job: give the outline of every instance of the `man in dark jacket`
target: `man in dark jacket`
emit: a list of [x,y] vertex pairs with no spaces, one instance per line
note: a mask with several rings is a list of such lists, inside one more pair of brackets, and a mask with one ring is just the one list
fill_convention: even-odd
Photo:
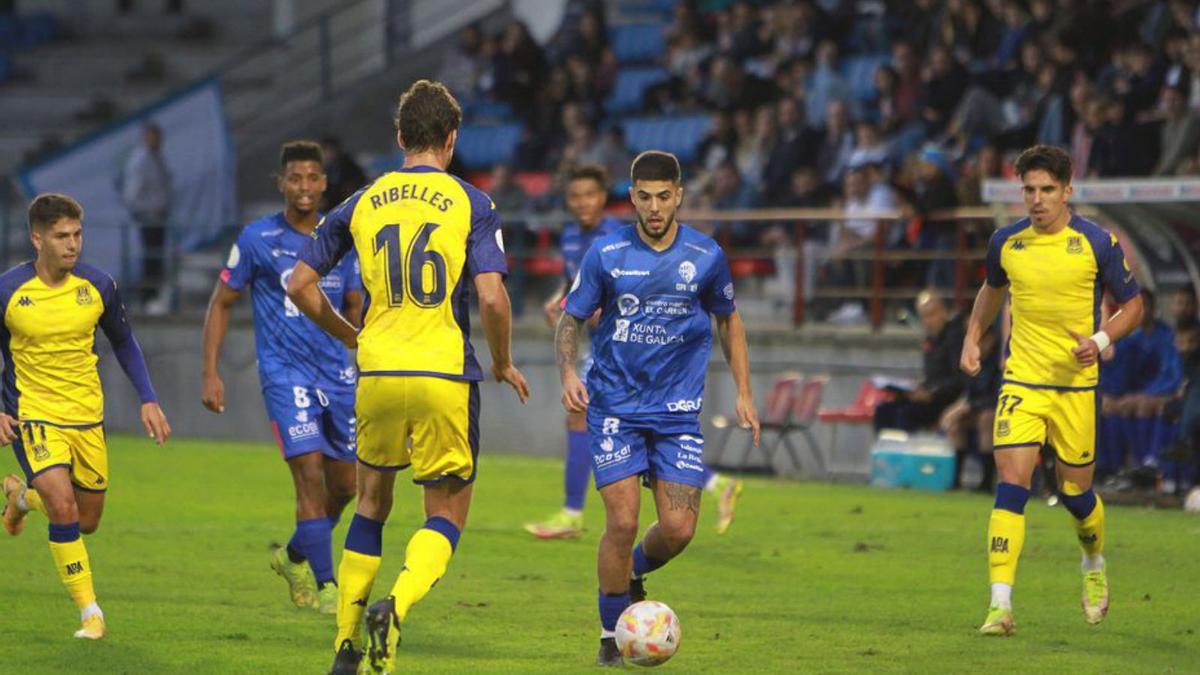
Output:
[[964,386],[963,376],[957,365],[965,332],[961,316],[951,316],[943,300],[933,292],[926,290],[917,297],[917,311],[926,332],[923,348],[923,380],[914,391],[901,393],[896,400],[880,404],[874,412],[874,429],[890,428],[910,431],[931,427],[937,422],[942,412],[962,394]]

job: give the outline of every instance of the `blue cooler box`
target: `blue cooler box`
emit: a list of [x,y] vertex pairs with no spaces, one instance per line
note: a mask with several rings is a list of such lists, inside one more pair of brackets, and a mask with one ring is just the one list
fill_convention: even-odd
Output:
[[956,468],[956,457],[953,449],[944,437],[927,433],[910,433],[894,430],[882,430],[871,449],[871,463],[870,482],[871,486],[892,488],[907,487],[944,492],[952,487]]

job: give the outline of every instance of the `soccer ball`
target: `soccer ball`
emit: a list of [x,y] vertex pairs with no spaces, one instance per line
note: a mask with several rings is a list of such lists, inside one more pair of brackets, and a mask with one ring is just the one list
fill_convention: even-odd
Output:
[[678,649],[681,637],[680,623],[674,612],[664,603],[653,601],[641,601],[630,606],[621,614],[616,625],[616,642],[623,658],[629,662],[643,666],[656,666],[664,663],[673,656]]

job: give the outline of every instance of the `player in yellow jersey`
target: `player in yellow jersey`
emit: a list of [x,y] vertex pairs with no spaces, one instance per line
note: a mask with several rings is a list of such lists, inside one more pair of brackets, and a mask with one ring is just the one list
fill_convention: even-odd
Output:
[[[421,79],[400,97],[396,118],[398,144],[406,151],[403,169],[383,175],[329,212],[301,253],[287,289],[296,307],[349,348],[357,348],[358,500],[338,572],[339,590],[333,673],[354,673],[362,656],[360,622],[367,609],[369,672],[393,672],[401,627],[409,611],[443,575],[466,522],[479,448],[479,382],[484,377],[469,340],[469,284],[476,289],[495,378],[512,386],[524,403],[529,388],[510,355],[511,312],[503,278],[507,271],[498,216],[489,196],[445,171],[453,153],[462,111],[442,84]],[[382,529],[391,509],[396,471],[412,467],[414,482],[424,486],[425,523],[408,542],[403,568],[387,597],[367,608],[367,601],[381,561]],[[337,313],[317,283],[352,248],[358,253],[366,296],[361,333]]]
[[11,475],[4,478],[5,504],[3,523],[10,535],[21,531],[25,514],[34,509],[48,516],[50,549],[60,577],[81,613],[81,626],[74,637],[97,640],[105,635],[105,622],[94,592],[91,564],[81,536],[98,530],[109,480],[103,417],[103,398],[95,349],[96,328],[102,329],[142,401],[141,418],[149,435],[161,446],[170,434],[170,427],[157,401],[140,346],[133,334],[112,277],[78,260],[82,247],[82,208],[73,198],[60,194],[42,194],[33,199],[28,212],[31,240],[37,252],[36,261],[20,264],[0,276],[0,311],[4,311],[0,345],[5,363],[3,385],[4,412],[0,414],[0,443],[11,444],[32,490],[20,478]]
[[[1060,499],[1072,516],[1082,553],[1084,619],[1092,625],[1101,622],[1108,610],[1108,588],[1104,560],[1104,506],[1092,488],[1096,446],[1098,360],[1102,351],[1137,327],[1142,311],[1139,289],[1116,237],[1070,210],[1072,168],[1069,155],[1060,148],[1038,145],[1024,151],[1015,163],[1029,216],[993,234],[986,257],[987,278],[977,295],[962,349],[961,368],[972,376],[980,370],[980,339],[1007,297],[1011,296],[1011,333],[993,430],[993,445],[999,480],[987,538],[991,591],[990,610],[979,632],[986,635],[1010,635],[1014,628],[1011,594],[1025,533],[1024,509],[1042,445],[1048,441],[1056,451],[1056,474]],[[1101,302],[1106,291],[1121,307],[1101,326]]]

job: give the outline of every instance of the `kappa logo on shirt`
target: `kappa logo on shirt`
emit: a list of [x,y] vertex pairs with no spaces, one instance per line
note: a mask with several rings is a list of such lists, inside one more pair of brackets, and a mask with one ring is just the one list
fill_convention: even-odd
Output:
[[1014,251],[1023,250],[1026,248],[1025,244],[1023,240],[1016,240],[1011,245],[1010,249]]
[[20,306],[25,307],[33,306],[35,304],[33,300],[27,296],[23,295],[19,299],[17,304]]

